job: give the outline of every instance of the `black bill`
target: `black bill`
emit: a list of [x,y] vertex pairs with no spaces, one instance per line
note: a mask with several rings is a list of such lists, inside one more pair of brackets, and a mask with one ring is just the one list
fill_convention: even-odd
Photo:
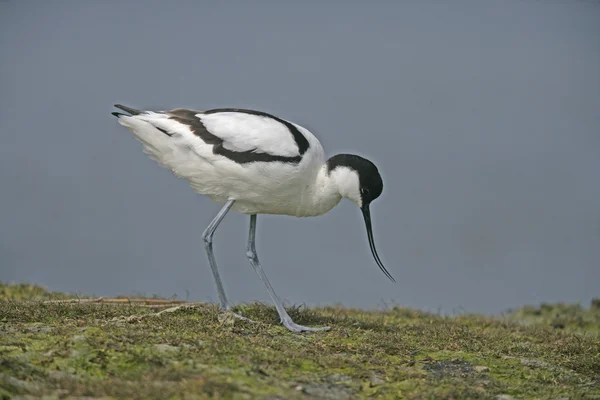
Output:
[[376,250],[373,237],[371,221],[369,205],[367,204],[361,208],[364,217],[370,248],[374,257],[376,262],[385,275],[393,282],[395,282],[394,278],[391,275],[386,269],[380,259]]

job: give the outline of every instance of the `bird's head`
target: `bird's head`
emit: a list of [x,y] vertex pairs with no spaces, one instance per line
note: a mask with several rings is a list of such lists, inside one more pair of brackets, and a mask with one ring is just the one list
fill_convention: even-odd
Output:
[[390,280],[395,282],[393,278],[384,266],[379,257],[374,243],[371,220],[370,209],[370,204],[381,195],[383,188],[383,184],[381,176],[376,166],[370,161],[360,156],[349,154],[339,154],[330,158],[327,162],[327,167],[329,175],[337,185],[341,196],[349,199],[359,206],[362,212],[364,219],[370,248],[375,260],[379,267]]

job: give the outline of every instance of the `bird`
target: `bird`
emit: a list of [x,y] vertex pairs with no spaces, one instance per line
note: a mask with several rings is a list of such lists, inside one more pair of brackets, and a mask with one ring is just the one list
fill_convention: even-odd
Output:
[[[382,194],[383,180],[374,163],[361,156],[353,154],[338,154],[326,159],[324,149],[316,136],[303,126],[263,111],[240,108],[219,108],[202,111],[180,108],[164,111],[139,110],[119,104],[114,104],[120,111],[112,112],[119,124],[129,129],[141,144],[144,153],[178,177],[186,180],[194,191],[211,199],[223,206],[203,232],[202,237],[222,310],[231,312],[231,306],[227,298],[213,251],[213,235],[226,214],[232,210],[250,216],[246,256],[266,288],[279,316],[281,325],[294,332],[327,330],[331,327],[309,327],[296,324],[289,315],[269,281],[259,261],[255,246],[257,214],[285,215],[303,218],[323,215],[332,209],[344,198],[351,200],[361,209],[369,245],[376,264],[391,281],[396,282],[382,263],[375,246],[369,205]],[[233,313],[236,317],[248,319],[240,315]]]

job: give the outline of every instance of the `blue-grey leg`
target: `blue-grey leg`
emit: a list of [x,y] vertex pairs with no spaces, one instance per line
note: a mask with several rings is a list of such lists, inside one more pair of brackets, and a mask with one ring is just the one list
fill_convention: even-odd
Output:
[[212,238],[217,227],[234,204],[235,200],[228,200],[224,206],[204,231],[202,235],[202,238],[205,244],[205,248],[209,261],[210,266],[213,274],[220,302],[220,305],[223,310],[228,310],[230,306],[226,297],[222,282],[218,270],[212,247]]
[[293,321],[286,311],[281,301],[278,297],[270,283],[258,260],[255,244],[256,225],[257,215],[255,214],[250,216],[250,225],[248,242],[246,255],[254,269],[266,287],[269,294],[275,306],[283,325],[290,330],[295,332],[328,330],[329,327],[312,328],[296,324]]

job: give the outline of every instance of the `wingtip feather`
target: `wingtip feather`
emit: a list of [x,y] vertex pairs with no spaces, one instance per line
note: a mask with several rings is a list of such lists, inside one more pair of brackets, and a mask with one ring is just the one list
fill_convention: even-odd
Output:
[[130,107],[119,104],[116,104],[113,106],[124,111],[132,115],[137,115],[142,113],[145,111],[135,109]]

